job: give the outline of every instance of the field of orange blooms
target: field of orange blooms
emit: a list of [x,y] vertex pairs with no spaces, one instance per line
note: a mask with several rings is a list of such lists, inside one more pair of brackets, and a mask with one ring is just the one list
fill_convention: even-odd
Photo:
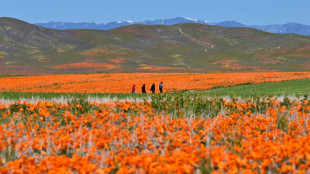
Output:
[[277,72],[275,73],[224,73],[202,74],[189,74],[167,73],[163,74],[159,73],[132,73],[110,74],[92,74],[70,75],[57,75],[35,76],[7,77],[0,78],[0,92],[39,92],[74,93],[131,93],[131,87],[135,84],[138,93],[141,93],[141,87],[145,82],[146,86],[147,93],[154,82],[158,91],[158,84],[162,81],[164,84],[164,92],[175,90],[202,90],[209,89],[213,87],[224,86],[231,86],[239,84],[250,83],[276,82],[280,81],[302,79],[310,78],[310,72],[293,73]]
[[35,103],[17,102],[13,104],[0,104],[0,173],[162,173],[285,173],[308,173],[310,165],[310,105],[307,96],[299,98],[257,98],[242,99],[206,98],[202,96],[154,96],[151,101],[138,102],[118,101],[106,103],[96,103],[82,98],[62,103],[43,101]]

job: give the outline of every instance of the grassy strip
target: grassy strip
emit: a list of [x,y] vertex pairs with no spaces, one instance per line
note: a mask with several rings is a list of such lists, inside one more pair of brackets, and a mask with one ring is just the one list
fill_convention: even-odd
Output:
[[132,98],[132,97],[139,98],[143,98],[149,96],[146,94],[115,94],[95,93],[31,93],[11,92],[1,92],[0,94],[0,98],[5,99],[28,99],[37,98],[44,99],[63,98],[84,98],[88,97],[97,98],[112,98],[125,99],[129,97]]
[[0,78],[14,77],[27,76],[29,75],[0,75]]
[[302,80],[295,80],[278,82],[274,82],[258,84],[248,84],[236,86],[228,87],[224,87],[216,88],[204,91],[199,91],[196,93],[201,93],[206,95],[215,96],[228,96],[232,97],[237,96],[243,97],[262,96],[291,96],[289,95],[298,96],[309,95],[310,93],[310,79],[304,79]]

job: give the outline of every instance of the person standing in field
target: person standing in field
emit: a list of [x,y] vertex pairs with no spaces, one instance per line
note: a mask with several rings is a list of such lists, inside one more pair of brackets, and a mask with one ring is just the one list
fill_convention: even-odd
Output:
[[163,93],[163,83],[162,81],[159,85],[160,93]]
[[132,90],[132,94],[135,94],[136,93],[135,89],[135,85],[133,85]]
[[146,94],[145,85],[146,84],[143,84],[142,89],[142,93],[145,94]]
[[155,83],[153,83],[151,87],[150,92],[151,90],[154,95],[155,91]]

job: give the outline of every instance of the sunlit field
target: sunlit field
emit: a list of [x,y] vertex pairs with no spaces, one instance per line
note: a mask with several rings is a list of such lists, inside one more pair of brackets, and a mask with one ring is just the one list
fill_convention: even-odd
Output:
[[178,91],[183,90],[204,90],[216,87],[221,87],[234,86],[240,84],[253,84],[269,82],[277,82],[291,80],[305,79],[310,78],[310,73],[308,72],[292,73],[279,72],[275,73],[221,73],[199,74],[166,73],[132,73],[110,74],[87,74],[65,75],[28,76],[12,77],[6,77],[0,78],[0,92],[32,92],[39,93],[37,92],[46,93],[50,92],[57,93],[131,93],[131,87],[135,84],[137,88],[137,92],[141,94],[141,85],[146,84],[146,92],[150,94],[150,87],[154,82],[156,86],[156,92],[159,92],[158,85],[160,82],[164,82],[164,92]]
[[[49,81],[41,76],[26,77],[6,77],[0,78],[0,82],[6,82],[7,87],[1,83],[0,104],[0,173],[186,173],[307,173],[310,166],[310,148],[309,130],[310,108],[308,87],[310,83],[308,79],[309,73],[263,73],[262,76],[250,73],[221,75],[217,76],[213,74],[186,74],[180,75],[180,79],[188,79],[188,84],[181,80],[183,86],[179,87],[168,85],[176,80],[177,74],[155,74],[146,79],[147,74],[124,74],[126,77],[117,77],[126,83],[124,90],[119,85],[111,86],[110,93],[91,93],[98,88],[91,89],[91,85],[78,85],[91,83],[98,84],[113,83],[102,78],[114,78],[114,74],[78,75],[66,75],[56,76]],[[128,94],[133,83],[140,84],[144,79],[146,84],[164,79],[165,94]],[[58,76],[58,88],[54,88],[53,84]],[[76,86],[71,92],[66,84]],[[15,91],[8,90],[15,85]],[[55,93],[44,93],[52,91],[58,89]],[[233,77],[229,82],[226,76]],[[198,83],[208,85],[199,87]],[[43,87],[37,87],[40,81]],[[34,87],[30,88],[30,80]],[[19,86],[13,83],[13,78]],[[138,80],[131,80],[135,76]],[[74,80],[70,84],[69,79]]]

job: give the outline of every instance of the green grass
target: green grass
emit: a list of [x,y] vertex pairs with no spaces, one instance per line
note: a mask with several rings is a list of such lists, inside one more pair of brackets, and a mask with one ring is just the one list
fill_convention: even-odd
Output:
[[206,95],[215,96],[232,96],[230,97],[237,96],[245,97],[258,96],[296,96],[309,95],[310,93],[310,79],[305,79],[301,80],[295,80],[279,82],[266,83],[258,84],[249,84],[230,87],[224,87],[216,88],[204,91],[200,91],[197,93],[201,93]]
[[[201,91],[190,92],[186,92],[187,94],[192,95],[202,94],[202,95],[218,97],[225,96],[235,97],[238,96],[242,97],[265,96],[302,96],[306,95],[310,96],[310,79],[305,79],[303,80],[297,80],[278,82],[267,83],[257,84],[244,84],[236,86],[228,87],[217,87],[209,90]],[[30,93],[8,92],[0,92],[0,99],[9,99],[13,100],[24,99],[38,98],[42,99],[65,98],[84,98],[88,97],[99,98],[116,98],[120,99],[133,98],[146,98],[152,94],[116,94],[94,93],[89,94],[83,93]],[[174,94],[178,95],[179,93]]]
[[112,98],[125,99],[129,97],[134,98],[145,98],[149,95],[145,94],[115,94],[95,93],[88,94],[84,93],[31,93],[11,92],[1,92],[0,95],[0,99],[7,99],[11,100],[26,99],[39,98],[43,100],[43,99],[64,98],[84,98],[88,97],[99,98]]
[[0,78],[13,77],[28,76],[26,75],[0,75]]

